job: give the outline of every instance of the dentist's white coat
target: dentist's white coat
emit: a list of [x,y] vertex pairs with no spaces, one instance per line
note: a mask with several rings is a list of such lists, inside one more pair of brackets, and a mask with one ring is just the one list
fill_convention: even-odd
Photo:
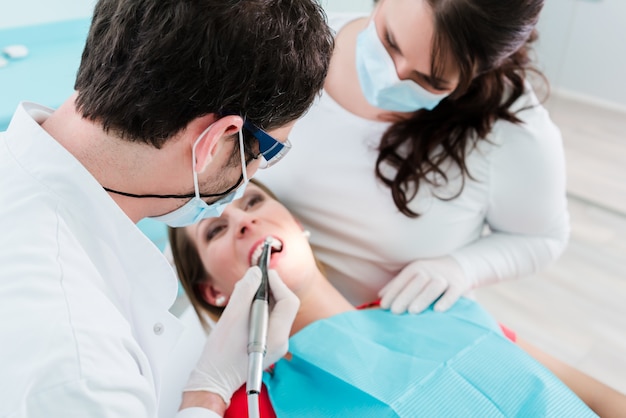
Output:
[[[160,380],[165,365],[176,358],[171,352],[184,328],[168,310],[177,295],[177,282],[170,266],[161,253],[129,219],[83,166],[39,126],[52,110],[30,103],[22,103],[18,108],[7,131],[0,136],[0,417],[156,417],[159,409]],[[217,415],[205,409],[193,408],[179,414],[186,417],[213,417]],[[176,413],[176,405],[166,410]]]

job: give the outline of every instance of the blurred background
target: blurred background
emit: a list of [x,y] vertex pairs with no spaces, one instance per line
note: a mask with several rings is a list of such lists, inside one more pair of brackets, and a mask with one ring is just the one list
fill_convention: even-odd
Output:
[[[533,276],[479,290],[476,296],[497,319],[537,346],[626,394],[626,81],[626,0],[547,0],[538,26],[540,38],[536,45],[536,65],[548,78],[551,89],[545,105],[562,132],[567,161],[568,177],[567,191],[572,229],[570,244],[561,258],[546,270]],[[25,44],[30,50],[29,56],[0,68],[0,130],[4,130],[19,100],[31,100],[53,107],[60,105],[70,93],[94,2],[90,0],[21,0],[3,4],[0,16],[0,49],[11,44]],[[372,0],[321,0],[328,13],[344,12],[367,13],[372,7]],[[165,245],[163,225],[142,221],[141,226],[162,250]]]

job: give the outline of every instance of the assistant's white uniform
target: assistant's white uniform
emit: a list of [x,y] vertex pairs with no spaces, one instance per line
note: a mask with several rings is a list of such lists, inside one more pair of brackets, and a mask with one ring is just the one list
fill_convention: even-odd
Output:
[[[356,117],[341,107],[325,91],[302,119],[297,122],[290,136],[293,148],[281,162],[269,170],[258,171],[257,178],[268,186],[311,232],[310,240],[331,281],[352,303],[364,303],[375,299],[379,290],[411,261],[450,255],[457,261],[474,287],[533,273],[546,266],[560,255],[566,246],[569,234],[569,219],[566,199],[564,154],[560,132],[532,92],[528,92],[513,105],[513,110],[531,107],[516,114],[524,123],[514,124],[500,120],[495,123],[487,141],[481,140],[465,161],[474,180],[467,179],[460,197],[447,201],[435,198],[431,189],[424,184],[409,207],[423,215],[418,218],[408,218],[397,210],[389,189],[376,178],[374,170],[380,138],[389,124]],[[449,166],[444,170],[452,181],[434,193],[449,198],[458,192],[462,181],[457,167]],[[347,20],[345,15],[330,22],[338,30]],[[490,235],[483,235],[485,224],[493,231]]]
[[[0,416],[17,417],[157,417],[161,373],[183,328],[179,321],[168,310],[177,295],[177,282],[170,266],[162,254],[122,211],[84,167],[38,125],[50,114],[51,110],[31,103],[21,103],[6,132],[0,133],[0,311]],[[217,415],[205,409],[185,410],[184,416],[213,417]]]

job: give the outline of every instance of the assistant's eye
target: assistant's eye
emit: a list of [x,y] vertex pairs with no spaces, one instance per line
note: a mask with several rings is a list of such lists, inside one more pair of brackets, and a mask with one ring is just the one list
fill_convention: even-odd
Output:
[[441,92],[443,92],[447,91],[447,88],[438,81],[428,77],[424,77],[425,82],[434,90]]
[[401,52],[400,51],[397,45],[392,40],[388,31],[385,31],[384,34],[384,40],[386,44],[387,44],[389,48],[397,52]]

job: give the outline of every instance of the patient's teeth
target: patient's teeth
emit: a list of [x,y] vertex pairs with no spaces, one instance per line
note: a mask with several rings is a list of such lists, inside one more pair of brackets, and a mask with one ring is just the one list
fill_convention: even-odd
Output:
[[[251,257],[251,265],[258,265],[258,262],[263,250],[264,241],[257,246],[254,251]],[[282,242],[276,238],[270,236],[271,240],[271,250],[281,251],[283,246]]]
[[272,239],[271,244],[271,248],[280,251],[282,248],[282,242],[275,238],[271,237]]
[[262,247],[264,246],[261,244],[255,249],[251,258],[251,264],[253,265],[257,265],[262,252]]

